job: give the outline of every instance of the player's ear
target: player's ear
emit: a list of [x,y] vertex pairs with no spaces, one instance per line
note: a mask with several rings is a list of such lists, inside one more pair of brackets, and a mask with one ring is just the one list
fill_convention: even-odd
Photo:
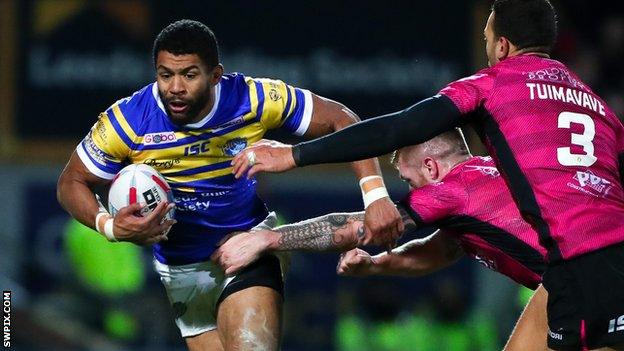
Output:
[[219,83],[222,76],[224,72],[224,68],[221,64],[217,64],[212,70],[210,74],[210,82],[213,86]]
[[500,36],[497,41],[496,44],[496,56],[499,61],[503,60],[509,56],[511,44],[509,40],[505,37],[504,36]]
[[439,176],[439,166],[437,162],[433,158],[427,157],[423,160],[423,164],[426,172],[427,178],[428,178],[432,180],[437,180]]

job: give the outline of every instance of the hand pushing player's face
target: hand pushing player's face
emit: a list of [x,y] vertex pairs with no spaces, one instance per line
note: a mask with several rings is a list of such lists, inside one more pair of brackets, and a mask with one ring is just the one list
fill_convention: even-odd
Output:
[[165,108],[172,122],[181,125],[198,122],[209,112],[214,103],[214,87],[219,81],[223,72],[220,64],[209,70],[197,54],[175,55],[167,51],[160,51],[157,56],[156,71],[159,94]]

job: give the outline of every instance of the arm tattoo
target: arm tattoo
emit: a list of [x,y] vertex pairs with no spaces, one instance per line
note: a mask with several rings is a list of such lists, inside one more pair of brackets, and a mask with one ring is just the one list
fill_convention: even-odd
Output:
[[[339,236],[335,234],[341,230],[345,232],[349,231],[348,225],[356,221],[364,222],[364,212],[355,212],[353,213],[334,213],[310,219],[296,223],[284,225],[273,229],[281,234],[279,241],[279,250],[301,250],[320,251],[340,249],[348,238],[345,236]],[[363,223],[359,229],[357,235],[363,235]]]

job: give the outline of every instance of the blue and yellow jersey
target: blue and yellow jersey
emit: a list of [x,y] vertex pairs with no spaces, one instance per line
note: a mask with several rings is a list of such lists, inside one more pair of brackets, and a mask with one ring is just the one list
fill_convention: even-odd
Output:
[[304,134],[310,123],[312,112],[312,99],[309,91],[293,87],[277,80],[255,79],[235,73],[224,76],[215,89],[215,103],[211,112],[199,122],[183,126],[174,125],[169,119],[159,96],[156,83],[150,84],[129,97],[119,100],[99,116],[98,120],[77,148],[77,154],[90,172],[101,178],[110,179],[127,164],[144,163],[157,169],[169,183],[175,195],[177,224],[173,226],[167,241],[154,246],[154,255],[161,262],[167,264],[185,264],[207,260],[222,237],[232,231],[249,229],[263,220],[267,214],[266,206],[256,194],[256,180],[236,179],[231,174],[231,159],[248,145],[261,139],[268,129],[283,128],[297,135]]

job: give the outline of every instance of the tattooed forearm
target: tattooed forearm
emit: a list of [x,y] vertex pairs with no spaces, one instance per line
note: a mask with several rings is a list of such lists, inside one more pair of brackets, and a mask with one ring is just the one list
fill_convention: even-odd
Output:
[[363,235],[363,230],[364,212],[356,212],[352,213],[334,213],[292,224],[284,225],[273,229],[281,234],[278,244],[280,250],[299,250],[322,251],[329,250],[348,249],[354,247],[357,243],[358,235]]

